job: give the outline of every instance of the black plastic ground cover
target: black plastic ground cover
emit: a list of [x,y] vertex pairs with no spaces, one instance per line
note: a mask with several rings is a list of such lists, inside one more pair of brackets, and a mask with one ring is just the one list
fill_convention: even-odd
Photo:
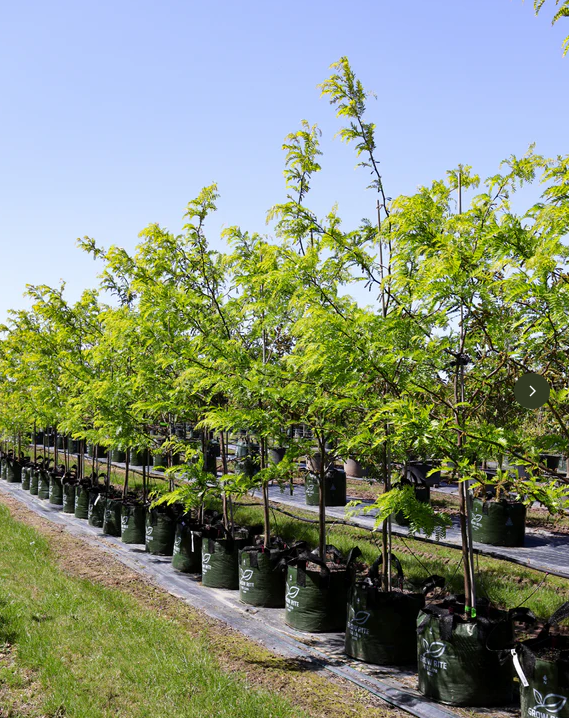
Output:
[[[29,509],[49,520],[65,527],[71,534],[112,555],[132,570],[149,577],[165,590],[215,619],[220,620],[274,652],[286,657],[299,659],[312,666],[347,680],[392,705],[418,718],[456,718],[460,713],[429,701],[389,676],[389,683],[363,672],[366,664],[360,664],[363,670],[358,670],[340,660],[338,656],[330,657],[325,651],[313,646],[306,645],[306,634],[302,635],[285,626],[283,618],[284,611],[277,609],[250,609],[240,604],[237,592],[206,588],[200,585],[197,577],[173,571],[169,559],[152,556],[146,553],[143,547],[126,545],[118,538],[102,535],[100,530],[68,514],[64,514],[60,508],[42,502],[25,492],[17,485],[8,485],[3,482],[0,486],[0,492],[17,499]],[[339,635],[337,641],[342,642]]]
[[[553,535],[545,531],[526,530],[525,546],[512,548],[488,546],[474,541],[474,553],[504,560],[539,571],[564,578],[569,578],[569,537]],[[269,486],[269,498],[276,503],[294,509],[316,513],[319,508],[306,505],[303,485],[295,485],[293,496],[276,486]],[[328,520],[338,518],[367,529],[373,529],[375,521],[373,511],[366,515],[358,515],[348,518],[343,507],[328,507],[326,511]],[[461,547],[460,530],[457,519],[447,533],[446,538],[439,541],[419,534],[415,535],[416,539],[454,548]],[[409,535],[408,528],[392,525],[393,534],[405,536]],[[348,501],[357,498],[348,496]],[[364,505],[372,502],[362,501]],[[256,496],[260,498],[260,491]]]

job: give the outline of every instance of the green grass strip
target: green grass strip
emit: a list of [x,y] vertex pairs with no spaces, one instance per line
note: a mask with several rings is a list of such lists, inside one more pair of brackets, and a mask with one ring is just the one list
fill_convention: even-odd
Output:
[[59,569],[46,541],[37,531],[12,519],[6,507],[0,505],[0,643],[16,644],[18,663],[34,672],[44,691],[43,714],[80,718],[208,718],[281,718],[307,715],[277,695],[248,685],[244,680],[222,671],[209,651],[205,631],[202,637],[186,636],[175,623],[144,608],[132,597],[122,592],[69,576]]

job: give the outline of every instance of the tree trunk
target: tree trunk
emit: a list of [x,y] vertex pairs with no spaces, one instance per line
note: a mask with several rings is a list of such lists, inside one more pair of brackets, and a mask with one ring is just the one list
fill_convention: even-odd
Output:
[[[220,431],[220,449],[222,461],[223,473],[225,476],[228,472],[227,451],[227,432],[224,439],[224,432]],[[227,500],[226,492],[222,492],[222,502],[223,524],[226,530],[229,530],[229,522]]]
[[130,460],[130,446],[126,451],[126,457],[125,476],[123,488],[123,499],[126,499],[128,491],[129,470]]
[[[270,520],[269,493],[269,486],[267,481],[263,481],[262,484],[263,508],[264,522],[264,548],[270,548],[271,537]],[[260,444],[260,466],[261,470],[266,469],[265,452],[266,440],[262,436]]]
[[[392,539],[391,528],[391,516],[383,520],[382,531],[382,580],[383,590],[388,592],[392,590],[391,568]],[[383,447],[383,458],[384,480],[385,492],[391,490],[391,470],[388,444],[386,440]]]
[[325,440],[323,435],[319,435],[318,440],[320,452],[319,483],[319,556],[321,560],[326,561],[326,519],[325,496],[325,475],[326,471],[325,462]]
[[106,483],[107,497],[109,493],[109,492],[111,477],[111,453],[112,452],[108,451],[107,456],[107,466],[106,479]]

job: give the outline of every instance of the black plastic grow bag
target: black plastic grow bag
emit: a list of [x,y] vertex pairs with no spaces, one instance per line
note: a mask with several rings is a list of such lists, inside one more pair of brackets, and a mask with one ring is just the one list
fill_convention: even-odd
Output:
[[176,529],[176,512],[170,507],[163,505],[155,508],[148,509],[146,516],[146,526],[145,537],[146,551],[153,555],[173,556],[173,552]]
[[104,534],[119,537],[121,536],[122,499],[117,497],[113,498],[107,498],[105,503],[104,514],[102,529]]
[[121,510],[121,541],[127,544],[145,544],[145,533],[146,507],[141,504],[127,504],[123,503]]
[[8,483],[20,483],[22,479],[21,475],[22,467],[21,463],[16,460],[8,460],[7,464],[6,479]]
[[89,485],[83,484],[76,485],[75,498],[75,517],[82,519],[87,520],[89,515]]
[[[325,506],[346,506],[346,473],[342,470],[333,468],[326,471],[324,482],[324,500]],[[315,474],[311,472],[305,476],[305,490],[306,504],[315,506],[319,505],[319,477]]]
[[[416,663],[417,657],[417,616],[425,604],[425,593],[437,586],[442,586],[445,580],[435,575],[425,581],[422,593],[405,593],[401,590],[384,591],[381,587],[379,577],[379,568],[383,562],[380,556],[371,568],[367,577],[362,580],[354,580],[348,589],[347,618],[345,638],[345,653],[354,658],[378,665],[400,665]],[[403,585],[403,572],[399,560],[392,554],[392,562],[397,568],[400,590]]]
[[89,525],[99,528],[103,526],[106,501],[105,492],[104,488],[100,487],[91,487],[89,490],[88,517],[88,521]]
[[32,467],[30,478],[30,495],[38,495],[39,489],[39,477],[40,471],[36,468]]
[[75,514],[75,503],[76,483],[67,483],[67,482],[63,484],[63,513]]
[[177,521],[175,536],[172,559],[172,565],[175,570],[186,573],[201,573],[202,546],[202,526],[196,522],[192,521],[188,518],[183,517]]
[[[285,600],[285,622],[290,626],[304,632],[332,632],[344,630],[346,621],[347,593],[350,576],[350,563],[356,555],[355,549],[351,551],[346,565],[339,564],[333,571],[315,554],[305,550],[299,552],[297,557],[290,560],[287,573]],[[326,546],[327,554],[333,554],[339,563],[341,555],[334,546]],[[310,563],[314,568],[306,566]]]
[[265,550],[262,546],[247,546],[239,551],[239,596],[241,601],[247,605],[280,608],[285,606],[286,563],[283,559],[287,556],[288,552],[286,548],[279,546]]
[[111,452],[111,460],[116,463],[125,463],[126,459],[126,452],[121,450],[115,449],[114,448]]
[[[430,486],[424,483],[413,483],[414,488],[415,498],[419,501],[426,504],[430,503]],[[396,523],[400,526],[408,527],[410,525],[410,521],[401,510],[394,515]]]
[[569,718],[569,636],[551,635],[550,628],[569,616],[569,603],[565,603],[553,614],[538,636],[518,644],[514,650],[514,665],[520,684],[521,718]]
[[30,489],[30,483],[32,467],[30,466],[25,466],[22,470],[22,489],[29,491]]
[[525,537],[526,506],[520,502],[514,502],[503,499],[499,501],[493,500],[483,501],[476,498],[472,500],[472,511],[471,515],[473,540],[489,545],[513,547],[523,546]]
[[406,466],[406,478],[414,483],[426,484],[430,487],[440,484],[441,479],[441,470],[434,471],[429,477],[429,472],[433,470],[437,466],[437,462],[430,460],[425,460],[423,461],[409,461]]
[[[504,660],[501,651],[512,645],[514,637],[513,626],[514,613],[491,608],[486,601],[480,599],[477,603],[477,618],[471,622],[463,619],[464,597],[457,597],[435,604],[427,605],[419,614],[417,621],[419,690],[426,696],[440,702],[456,706],[485,707],[507,706],[513,702],[513,665],[511,659]],[[492,650],[486,645],[491,634]]]
[[239,587],[239,550],[245,547],[250,540],[248,531],[237,530],[235,538],[230,535],[223,536],[216,529],[204,532],[202,540],[202,585],[212,588],[223,588],[236,591]]
[[50,492],[50,480],[48,471],[44,469],[40,469],[39,473],[38,492],[38,497],[43,500],[48,500]]
[[62,478],[61,476],[52,474],[50,477],[49,490],[49,500],[51,504],[58,505],[63,505],[63,489]]

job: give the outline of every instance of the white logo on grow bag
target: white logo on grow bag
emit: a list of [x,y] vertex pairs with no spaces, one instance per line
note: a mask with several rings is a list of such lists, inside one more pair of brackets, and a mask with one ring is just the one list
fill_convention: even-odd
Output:
[[480,513],[473,513],[471,517],[471,521],[472,525],[476,528],[480,528],[482,523],[483,515]]
[[351,620],[351,622],[361,626],[365,624],[369,618],[371,614],[368,612],[362,611],[358,611]]
[[[551,693],[544,696],[537,690],[534,687],[533,692],[534,700],[536,701],[536,705],[528,710],[528,714],[534,718],[547,718],[547,714],[552,715],[559,713],[563,709],[567,702],[567,698],[560,695]],[[544,709],[548,713],[543,713],[540,709]]]
[[211,554],[205,552],[202,556],[202,573],[209,571],[212,567],[210,564]]
[[437,674],[439,669],[443,670],[447,670],[447,665],[446,661],[437,660],[442,656],[446,649],[446,645],[442,642],[434,641],[430,643],[427,639],[423,638],[422,643],[424,649],[423,653],[420,657],[420,660],[428,675],[433,675]]
[[122,516],[121,519],[121,525],[123,529],[129,528],[128,527],[128,517],[126,516]]
[[209,563],[211,558],[211,554],[206,554],[208,553],[204,554],[203,553],[202,562],[202,563],[207,564]]
[[286,609],[290,611],[294,608],[299,606],[299,602],[295,600],[298,595],[300,588],[297,586],[287,586],[287,592],[285,598]]
[[153,533],[153,527],[151,526],[147,526],[146,529],[145,534],[147,539],[149,539],[152,537]]
[[244,593],[248,592],[249,588],[254,588],[254,581],[250,581],[254,573],[252,569],[244,570],[240,567],[240,588]]
[[348,627],[350,632],[354,638],[359,638],[369,634],[369,629],[364,627],[368,620],[371,614],[365,611],[359,611],[350,619]]
[[181,536],[177,536],[175,540],[174,546],[173,553],[176,554],[180,553],[181,545]]
[[444,643],[435,641],[429,644],[429,642],[425,639],[423,639],[423,645],[425,649],[423,655],[428,656],[433,658],[437,658],[441,656],[445,651],[446,647]]

